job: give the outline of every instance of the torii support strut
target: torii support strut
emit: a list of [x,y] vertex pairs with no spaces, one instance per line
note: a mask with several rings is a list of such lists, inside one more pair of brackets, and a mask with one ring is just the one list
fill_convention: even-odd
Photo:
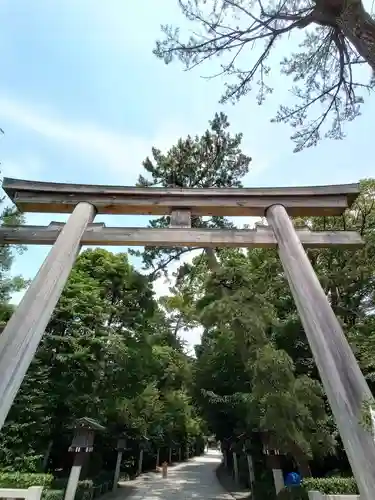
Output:
[[[44,243],[56,241],[44,264],[0,337],[0,425],[2,425],[34,354],[79,250],[82,240],[96,240],[86,229],[93,218],[95,208],[98,213],[172,215],[174,230],[174,236],[142,232],[143,241],[155,246],[155,240],[163,246],[172,246],[180,239],[180,244],[201,245],[202,241],[209,241],[216,246],[224,245],[233,246],[245,238],[253,246],[278,246],[280,257],[336,421],[363,500],[373,500],[375,496],[375,444],[371,433],[360,424],[364,404],[373,398],[338,321],[333,312],[302,246],[303,236],[294,229],[289,216],[309,216],[340,215],[358,196],[358,185],[308,187],[304,188],[185,189],[143,188],[60,184],[4,179],[3,188],[21,210],[31,212],[68,213],[75,211],[62,231],[46,236],[46,228],[37,228],[35,240],[42,237]],[[273,231],[275,240],[268,233],[227,235],[215,233],[216,236],[188,229],[187,215],[217,215],[266,216]],[[335,235],[311,236],[306,246],[324,246],[358,245],[358,237],[341,234],[341,238],[335,239]],[[21,228],[15,241],[15,232],[0,231],[0,242],[22,241],[22,234],[28,233],[27,243],[32,243],[29,229]],[[110,243],[108,231],[104,230],[101,235]],[[128,244],[137,237],[133,233]],[[115,243],[122,237],[117,234]],[[180,216],[184,212],[183,221]]]

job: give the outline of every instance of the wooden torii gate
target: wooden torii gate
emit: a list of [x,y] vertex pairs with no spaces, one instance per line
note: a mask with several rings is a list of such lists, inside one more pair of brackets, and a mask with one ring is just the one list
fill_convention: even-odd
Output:
[[[359,192],[358,184],[309,187],[273,188],[211,188],[207,189],[143,188],[37,182],[5,178],[2,187],[13,202],[24,212],[71,213],[66,224],[52,223],[46,227],[25,226],[17,227],[4,226],[0,228],[0,244],[47,244],[54,245],[0,337],[0,429],[3,424],[36,350],[82,245],[129,245],[215,247],[277,247],[279,255],[344,445],[363,500],[375,500],[375,443],[370,431],[360,423],[364,405],[372,401],[372,396],[342,329],[316,276],[304,248],[339,246],[353,248],[362,245],[361,237],[354,232],[311,232],[306,228],[299,230],[294,228],[289,216],[339,216],[353,203]],[[269,225],[246,230],[191,229],[191,215],[254,216],[266,216]],[[170,215],[170,229],[108,227],[92,222],[96,214],[119,214]]]

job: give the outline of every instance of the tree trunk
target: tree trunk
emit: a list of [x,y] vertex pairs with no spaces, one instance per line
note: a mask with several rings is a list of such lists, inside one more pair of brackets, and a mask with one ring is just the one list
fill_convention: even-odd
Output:
[[228,461],[227,452],[228,454],[227,450],[224,449],[223,451],[224,465],[225,468],[228,468]]
[[346,38],[350,41],[357,51],[368,63],[375,72],[375,22],[365,10],[361,2],[352,0],[343,8],[341,13],[336,19],[337,24]]
[[311,471],[309,463],[307,457],[302,454],[298,457],[294,456],[294,457],[297,463],[300,474],[303,478],[311,477]]
[[290,441],[289,445],[290,451],[292,455],[295,460],[302,478],[311,477],[311,471],[309,463],[309,459],[299,446],[295,443]]
[[239,483],[239,477],[238,462],[237,453],[235,452],[233,452],[233,463],[234,479],[236,484],[238,485]]
[[157,451],[156,460],[156,469],[158,469],[160,460],[160,450],[158,447]]
[[87,463],[87,458],[88,454],[84,452],[79,452],[75,454],[74,461],[70,473],[67,486],[65,491],[64,500],[74,500],[81,474],[81,471],[84,464]]
[[249,481],[250,486],[255,480],[254,473],[252,456],[251,455],[247,453],[246,455],[248,467]]
[[325,26],[332,26],[338,28],[347,40],[353,45],[360,56],[367,61],[371,68],[375,71],[375,22],[365,10],[361,0],[315,0],[315,9],[311,16],[312,20],[318,24]]
[[249,485],[251,493],[251,499],[254,500],[254,484],[255,480],[253,464],[252,456],[250,454],[246,453],[247,462],[248,466],[249,481]]
[[208,263],[209,268],[213,271],[218,271],[220,268],[220,266],[216,256],[215,253],[214,249],[210,248],[204,248],[205,253],[207,257]]
[[114,475],[114,479],[113,484],[112,491],[116,491],[117,487],[118,487],[118,483],[120,475],[121,467],[121,463],[122,459],[123,451],[119,449],[118,451]]
[[47,471],[48,467],[49,459],[51,452],[53,444],[53,440],[51,439],[48,444],[48,446],[44,456],[43,461],[42,469],[45,473]]
[[143,466],[143,457],[144,451],[142,448],[139,453],[138,470],[138,475],[142,474]]

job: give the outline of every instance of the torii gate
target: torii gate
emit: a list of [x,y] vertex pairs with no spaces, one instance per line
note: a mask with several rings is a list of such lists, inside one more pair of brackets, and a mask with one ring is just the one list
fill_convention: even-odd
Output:
[[[317,278],[303,247],[310,248],[337,246],[355,248],[363,244],[360,237],[356,232],[311,232],[306,228],[299,230],[294,228],[289,216],[339,216],[353,203],[359,192],[358,184],[311,187],[273,188],[225,188],[193,189],[124,187],[38,182],[4,178],[3,188],[13,202],[24,212],[71,213],[66,224],[52,223],[46,227],[25,226],[17,227],[4,226],[0,228],[0,244],[49,244],[54,245],[0,337],[0,429],[3,424],[37,348],[82,245],[133,245],[211,247],[277,247],[280,258],[344,445],[363,500],[375,500],[375,443],[370,431],[361,424],[361,416],[365,405],[373,398],[339,323]],[[191,229],[191,215],[254,216],[266,216],[269,226],[259,226],[251,230]],[[92,224],[96,214],[113,214],[170,215],[170,229],[107,227],[103,224]]]

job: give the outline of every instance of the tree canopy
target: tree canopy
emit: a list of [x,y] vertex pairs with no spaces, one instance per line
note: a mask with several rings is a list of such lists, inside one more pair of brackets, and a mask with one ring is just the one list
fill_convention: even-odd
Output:
[[[21,291],[27,283],[25,281],[21,276],[11,276],[10,272],[16,253],[21,253],[25,249],[21,246],[19,246],[14,249],[8,245],[4,245],[0,247],[0,327],[3,328],[10,317],[14,309],[10,302],[13,293]],[[24,223],[24,217],[18,211],[8,207],[3,206],[0,217],[0,225],[16,225]],[[0,204],[3,205],[5,199],[1,199]]]
[[191,400],[191,360],[184,353],[181,345],[174,335],[168,320],[154,297],[150,281],[135,270],[129,262],[126,254],[116,254],[100,249],[84,251],[79,257],[47,328],[40,346],[6,422],[0,440],[0,465],[11,466],[19,456],[40,457],[44,455],[50,441],[61,444],[61,434],[67,434],[69,426],[78,418],[85,416],[97,419],[113,433],[111,440],[120,432],[138,442],[148,435],[153,444],[175,442],[187,445],[203,434],[203,427],[200,418]]
[[[234,440],[236,436],[251,436],[254,430],[267,434],[272,446],[293,457],[304,475],[309,474],[309,461],[334,453],[341,453],[341,445],[311,353],[279,260],[275,251],[264,249],[250,249],[245,252],[229,249],[218,253],[219,268],[211,269],[204,265],[196,258],[189,273],[194,273],[193,279],[187,274],[177,282],[174,295],[168,299],[170,307],[179,309],[186,323],[203,325],[204,331],[202,343],[196,350],[197,359],[195,371],[196,396],[212,431],[223,440]],[[375,202],[374,192],[375,180],[369,179],[361,182],[361,195],[350,210],[341,217],[320,217],[295,221],[305,223],[315,230],[356,230],[363,236],[366,246],[356,251],[331,248],[308,251],[309,256],[334,310],[340,319],[371,389],[374,383],[373,344],[374,254],[373,250]]]
[[[271,79],[278,58],[280,63],[276,71],[292,78],[291,93],[295,101],[282,102],[273,121],[289,123],[294,130],[292,138],[295,143],[295,152],[314,145],[322,136],[337,139],[344,138],[344,122],[352,120],[358,116],[365,95],[374,88],[374,80],[371,75],[375,68],[375,22],[361,1],[327,0],[298,1],[290,0],[263,2],[259,0],[179,0],[180,7],[187,20],[193,25],[193,35],[183,34],[178,27],[167,24],[161,27],[165,38],[157,41],[154,53],[168,64],[176,57],[189,69],[220,58],[220,67],[214,75],[224,79],[226,85],[220,102],[236,101],[255,90],[257,102],[261,104],[273,90]],[[293,45],[286,43],[292,35]]]
[[[230,125],[227,116],[223,113],[216,113],[213,119],[209,123],[210,128],[201,136],[189,137],[181,139],[165,154],[155,148],[152,150],[153,159],[147,157],[143,163],[143,167],[147,176],[139,175],[138,186],[153,186],[195,188],[226,187],[241,187],[243,178],[249,171],[251,158],[241,151],[242,133],[232,134],[229,130]],[[154,278],[158,277],[162,271],[166,273],[171,262],[176,260],[188,252],[191,252],[191,248],[163,248],[147,247],[142,254],[145,269],[150,269]],[[229,228],[233,225],[227,218],[215,216],[202,218],[194,216],[191,222],[194,228]],[[168,227],[170,220],[169,215],[150,221],[150,227]],[[212,258],[212,252],[207,251],[208,256]]]

